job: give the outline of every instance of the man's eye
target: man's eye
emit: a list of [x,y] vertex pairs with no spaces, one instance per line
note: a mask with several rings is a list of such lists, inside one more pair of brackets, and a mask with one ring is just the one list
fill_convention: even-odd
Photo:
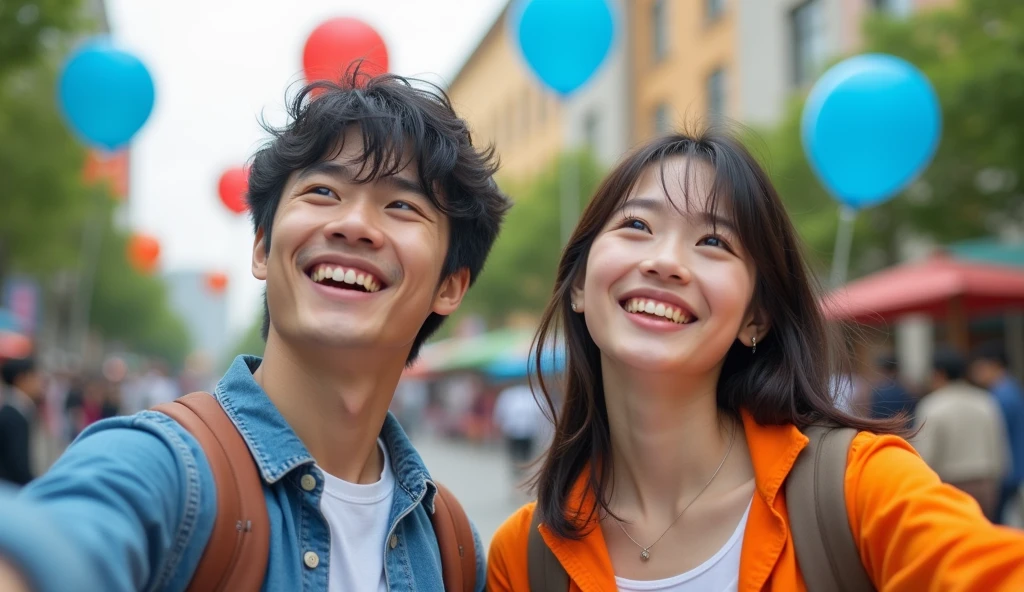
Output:
[[311,193],[328,197],[336,197],[334,191],[327,187],[321,186],[316,186],[311,189],[310,192]]

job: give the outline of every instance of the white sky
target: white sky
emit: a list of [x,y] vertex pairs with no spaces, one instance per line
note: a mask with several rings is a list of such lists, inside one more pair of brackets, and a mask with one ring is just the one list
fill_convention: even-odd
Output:
[[255,319],[262,284],[250,276],[251,235],[248,217],[230,215],[217,196],[217,180],[224,169],[244,163],[265,136],[257,121],[262,112],[271,123],[282,124],[286,90],[302,82],[301,55],[307,35],[325,19],[341,16],[359,17],[377,30],[388,45],[391,72],[439,81],[450,80],[504,6],[506,0],[176,0],[172,3],[143,0],[107,0],[108,19],[116,42],[145,61],[156,82],[156,102],[152,116],[133,141],[130,217],[133,228],[156,236],[161,241],[163,270],[221,270],[229,274],[229,325],[236,334]]

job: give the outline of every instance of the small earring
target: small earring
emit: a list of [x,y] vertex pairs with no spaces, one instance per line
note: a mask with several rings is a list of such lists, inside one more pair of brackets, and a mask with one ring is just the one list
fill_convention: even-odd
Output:
[[578,307],[576,303],[575,302],[571,302],[571,308],[573,311],[574,312],[578,312]]
[[752,336],[751,339],[752,354],[756,353],[756,336]]

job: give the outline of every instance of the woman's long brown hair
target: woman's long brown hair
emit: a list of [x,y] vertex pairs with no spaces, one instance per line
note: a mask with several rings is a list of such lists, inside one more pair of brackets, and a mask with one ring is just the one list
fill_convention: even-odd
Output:
[[[717,387],[717,404],[723,412],[736,416],[744,409],[760,424],[775,425],[792,424],[800,428],[815,424],[833,424],[882,433],[900,433],[906,420],[871,420],[850,415],[838,409],[830,393],[830,379],[849,367],[819,308],[820,287],[805,262],[797,234],[769,177],[750,153],[735,138],[713,131],[695,135],[677,134],[658,138],[636,149],[617,165],[597,190],[563,252],[552,297],[542,317],[534,345],[533,369],[545,368],[541,356],[549,356],[555,341],[563,337],[566,350],[563,402],[557,410],[550,382],[539,371],[533,374],[556,426],[553,440],[533,481],[542,522],[561,538],[578,538],[597,510],[610,514],[611,442],[602,381],[600,351],[588,332],[583,315],[571,312],[571,289],[584,272],[592,243],[649,166],[661,166],[662,184],[666,185],[664,160],[684,156],[688,167],[702,162],[715,172],[706,207],[713,211],[726,199],[744,247],[755,263],[756,277],[753,303],[770,319],[771,328],[758,344],[756,355],[738,341],[728,350]],[[598,502],[590,514],[584,515],[582,507],[568,507],[570,491],[589,465],[589,487]]]

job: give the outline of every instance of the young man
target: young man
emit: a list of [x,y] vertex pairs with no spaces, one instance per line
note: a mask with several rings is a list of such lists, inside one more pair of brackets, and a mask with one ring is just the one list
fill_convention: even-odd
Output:
[[37,407],[44,395],[44,384],[33,359],[12,359],[4,362],[0,371],[3,383],[3,394],[0,406],[0,481],[5,481],[18,486],[24,485],[32,480],[32,452],[33,430],[36,424]]
[[953,349],[941,348],[934,353],[933,361],[932,392],[924,396],[917,405],[915,420],[919,431],[911,441],[920,455],[944,482],[951,484],[975,498],[988,518],[994,520],[997,510],[1000,486],[1008,468],[1006,436],[998,407],[987,392],[966,382],[967,363],[963,356]]
[[999,405],[1009,441],[1011,461],[1011,468],[1004,481],[1001,488],[998,517],[1002,520],[1010,505],[1014,503],[1018,504],[1019,511],[1024,512],[1024,391],[1008,370],[1007,360],[1003,348],[997,343],[986,343],[979,346],[973,353],[970,368],[971,380],[989,391]]
[[[509,203],[493,182],[493,152],[474,149],[465,123],[457,118],[445,96],[392,75],[369,79],[354,74],[341,86],[321,83],[305,90],[290,108],[291,122],[255,155],[250,172],[249,201],[256,232],[252,253],[252,274],[266,283],[265,357],[236,359],[214,394],[245,440],[259,468],[270,520],[270,551],[263,589],[325,591],[442,590],[441,562],[430,519],[436,488],[425,466],[388,409],[404,366],[414,359],[422,343],[458,305],[482,267]],[[24,528],[0,528],[0,553],[30,582],[44,582],[61,565],[80,580],[54,583],[61,590],[185,590],[211,533],[216,505],[209,465],[195,439],[165,415],[146,410],[138,415],[103,422],[87,430],[50,472],[15,500]],[[484,589],[483,552],[476,536],[477,589]],[[0,525],[7,518],[0,502]]]

